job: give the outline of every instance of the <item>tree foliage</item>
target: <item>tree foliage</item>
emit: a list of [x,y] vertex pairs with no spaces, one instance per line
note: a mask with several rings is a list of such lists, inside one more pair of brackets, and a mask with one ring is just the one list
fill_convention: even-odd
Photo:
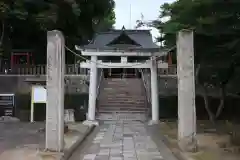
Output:
[[[198,85],[205,91],[211,90],[212,88],[219,89],[219,96],[221,97],[220,110],[221,111],[224,105],[224,99],[227,92],[231,92],[229,88],[240,91],[238,83],[236,83],[239,79],[239,69],[238,69],[240,62],[240,16],[240,3],[236,1],[214,0],[176,0],[175,2],[163,4],[160,8],[160,13],[158,18],[150,23],[145,23],[138,20],[138,25],[149,25],[158,29],[164,36],[158,38],[159,41],[163,41],[166,48],[176,45],[176,33],[182,29],[192,29],[195,35],[194,39],[195,55],[195,67],[197,72],[196,77]],[[215,117],[219,116],[218,112]]]
[[[1,35],[0,44],[6,53],[12,48],[23,49],[34,49],[40,52],[37,54],[41,58],[41,54],[46,51],[46,33],[48,30],[57,29],[62,31],[65,36],[67,45],[71,47],[76,44],[87,43],[92,37],[95,32],[105,30],[111,28],[115,22],[115,17],[114,8],[115,4],[113,0],[40,0],[1,0],[0,3],[0,30]],[[44,59],[43,55],[42,59]]]

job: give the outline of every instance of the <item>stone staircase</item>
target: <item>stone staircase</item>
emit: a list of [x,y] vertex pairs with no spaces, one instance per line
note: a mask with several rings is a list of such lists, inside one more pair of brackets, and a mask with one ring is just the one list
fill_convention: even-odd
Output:
[[127,78],[123,79],[117,78],[114,78],[110,79],[105,79],[103,80],[100,88],[100,92],[98,101],[97,112],[99,119],[107,119],[116,120],[122,119],[135,120],[133,119],[143,120],[148,110],[145,93],[142,82],[142,80],[137,78]]

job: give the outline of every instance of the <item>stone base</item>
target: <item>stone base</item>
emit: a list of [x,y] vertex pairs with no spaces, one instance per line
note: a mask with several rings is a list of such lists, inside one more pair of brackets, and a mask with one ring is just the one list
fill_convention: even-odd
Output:
[[151,120],[148,122],[148,126],[149,124],[150,126],[153,125],[157,125],[161,122],[159,120],[155,121],[157,120]]
[[197,152],[197,150],[198,150],[196,137],[194,137],[190,136],[190,137],[183,138],[178,141],[178,144],[181,150],[185,152]]
[[97,121],[86,120],[81,124],[85,125],[90,126],[99,126],[99,122]]

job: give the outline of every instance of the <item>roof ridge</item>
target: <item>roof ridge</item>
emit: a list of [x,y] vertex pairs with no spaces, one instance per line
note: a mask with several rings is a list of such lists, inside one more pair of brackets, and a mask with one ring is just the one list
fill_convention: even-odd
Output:
[[148,29],[140,30],[131,30],[125,29],[127,30],[122,30],[118,29],[120,30],[113,30],[101,32],[96,33],[97,35],[102,34],[114,34],[114,33],[118,34],[122,32],[124,32],[130,34],[144,33],[149,34],[151,30],[150,29],[146,30]]
[[132,44],[133,43],[136,45],[142,46],[141,45],[129,36],[125,31],[125,30],[122,32],[115,38],[106,45],[110,45],[114,43],[120,38],[123,36],[126,36],[131,42],[132,40]]

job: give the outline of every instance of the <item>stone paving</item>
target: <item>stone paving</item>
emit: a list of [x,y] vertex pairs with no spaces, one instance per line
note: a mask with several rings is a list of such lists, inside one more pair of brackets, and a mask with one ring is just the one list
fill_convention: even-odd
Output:
[[145,124],[139,121],[104,121],[100,127],[99,131],[87,150],[83,153],[81,155],[79,160],[164,160],[157,146],[148,134],[146,129]]

